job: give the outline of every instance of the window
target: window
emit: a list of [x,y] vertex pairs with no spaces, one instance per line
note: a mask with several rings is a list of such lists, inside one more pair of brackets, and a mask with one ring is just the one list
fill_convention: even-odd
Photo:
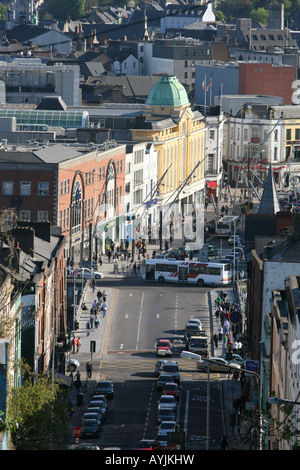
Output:
[[184,63],[184,67],[187,68],[188,66],[188,61],[185,61]]
[[215,131],[213,130],[209,130],[209,139],[212,140],[215,138]]
[[274,147],[274,160],[277,160],[277,147]]
[[264,40],[265,42],[266,38],[266,37],[263,33],[261,36],[261,40]]
[[142,170],[135,171],[134,174],[134,185],[142,184],[143,182],[143,170],[141,169]]
[[298,128],[299,129],[295,129],[295,140],[300,140],[300,129]]
[[100,166],[99,168],[99,180],[101,180],[101,170],[102,170]]
[[277,141],[278,141],[278,130],[274,130],[274,140]]
[[23,221],[30,221],[31,213],[31,211],[29,210],[21,210],[20,213],[20,220]]
[[23,196],[30,196],[31,194],[31,182],[25,181],[21,181],[20,186],[20,195]]
[[286,132],[286,140],[291,140],[291,129],[287,129]]
[[5,196],[12,196],[13,194],[13,182],[11,181],[3,181],[2,184],[2,195]]
[[121,174],[122,172],[122,160],[120,160],[119,171]]
[[165,272],[177,272],[177,265],[167,264],[160,263],[162,264],[156,264],[156,271]]
[[[49,183],[47,182],[38,182],[38,196],[43,197],[49,196]],[[66,180],[64,181],[65,185],[65,191],[66,189]]]

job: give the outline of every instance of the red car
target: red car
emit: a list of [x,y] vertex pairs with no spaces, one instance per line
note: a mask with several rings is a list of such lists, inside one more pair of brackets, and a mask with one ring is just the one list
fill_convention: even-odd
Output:
[[161,450],[161,444],[156,440],[144,439],[140,441],[133,447],[132,451],[133,450]]
[[177,400],[179,400],[180,396],[180,391],[177,383],[166,383],[163,388],[163,395],[172,395]]
[[161,355],[165,355],[172,356],[172,345],[170,341],[166,339],[161,339],[157,341],[156,346],[156,354],[157,356]]

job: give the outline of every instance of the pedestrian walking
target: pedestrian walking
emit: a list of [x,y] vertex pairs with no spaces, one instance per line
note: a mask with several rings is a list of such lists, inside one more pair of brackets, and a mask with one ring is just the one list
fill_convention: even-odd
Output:
[[82,384],[81,383],[80,377],[77,377],[75,381],[75,385],[77,394],[80,393]]
[[109,305],[105,302],[103,302],[102,307],[102,312],[103,318],[105,317],[108,306]]
[[73,337],[72,341],[71,345],[72,343],[73,352],[75,355],[76,347],[76,339],[77,338]]
[[77,352],[79,352],[81,346],[81,342],[80,337],[78,337],[76,342]]
[[213,338],[215,345],[216,349],[218,346],[218,341],[219,337],[217,333],[218,332],[216,332],[213,337]]
[[218,329],[219,341],[222,341],[223,331],[223,329],[221,325],[220,325]]
[[97,312],[94,316],[94,318],[95,328],[98,329],[100,322],[100,318],[98,313]]
[[102,296],[102,292],[99,290],[98,289],[97,296],[99,302]]
[[90,317],[90,328],[93,329],[94,321],[94,317],[93,312]]
[[96,283],[94,277],[92,280],[92,287],[93,293],[95,290]]
[[223,436],[221,440],[221,450],[226,450],[226,449],[228,446],[228,442],[225,436]]
[[87,377],[89,378],[93,377],[92,376],[93,367],[91,361],[89,361],[88,363],[87,361],[86,367]]

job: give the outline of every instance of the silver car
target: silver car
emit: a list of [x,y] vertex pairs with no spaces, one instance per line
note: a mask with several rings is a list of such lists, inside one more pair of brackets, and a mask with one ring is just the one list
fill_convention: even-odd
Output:
[[159,401],[158,402],[158,410],[160,410],[162,408],[170,408],[174,410],[176,412],[177,407],[177,403],[174,397],[170,395],[162,395]]
[[208,365],[209,367],[209,372],[228,373],[226,374],[233,372],[234,370],[238,370],[242,367],[238,364],[233,362],[226,361],[225,359],[216,357],[212,357],[208,361],[204,359],[199,360],[197,363],[197,369],[203,372],[207,372],[208,370]]

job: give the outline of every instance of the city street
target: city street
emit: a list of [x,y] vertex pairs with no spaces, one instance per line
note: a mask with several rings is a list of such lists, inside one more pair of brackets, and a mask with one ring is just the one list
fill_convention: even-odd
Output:
[[[103,423],[99,439],[93,439],[102,447],[116,446],[127,451],[142,438],[155,438],[157,431],[156,415],[157,411],[157,402],[162,394],[156,390],[156,380],[154,370],[157,359],[155,352],[155,342],[160,338],[169,339],[173,345],[173,359],[179,363],[181,379],[180,386],[181,396],[178,408],[177,421],[185,435],[186,449],[219,448],[221,439],[229,419],[224,408],[221,381],[229,379],[225,374],[210,374],[211,413],[209,434],[210,438],[206,439],[207,374],[197,372],[195,362],[180,358],[180,352],[186,348],[183,339],[183,331],[186,321],[192,316],[200,318],[208,336],[211,355],[222,355],[222,344],[215,351],[210,339],[217,326],[212,307],[213,300],[217,295],[214,289],[168,284],[147,283],[139,277],[128,276],[122,279],[112,277],[98,281],[99,287],[108,291],[108,312],[97,331],[92,331],[86,336],[84,317],[81,321],[80,332],[83,346],[77,356],[81,363],[82,377],[85,377],[85,364],[91,357],[89,343],[92,339],[96,341],[96,352],[93,356],[93,377],[88,382],[88,391],[84,395],[83,406],[77,407],[72,420],[72,426],[81,424],[80,420],[90,400],[96,380],[110,380],[114,385],[114,399],[109,401],[109,412]],[[94,293],[89,292],[86,298],[87,306],[92,305],[98,286]]]

